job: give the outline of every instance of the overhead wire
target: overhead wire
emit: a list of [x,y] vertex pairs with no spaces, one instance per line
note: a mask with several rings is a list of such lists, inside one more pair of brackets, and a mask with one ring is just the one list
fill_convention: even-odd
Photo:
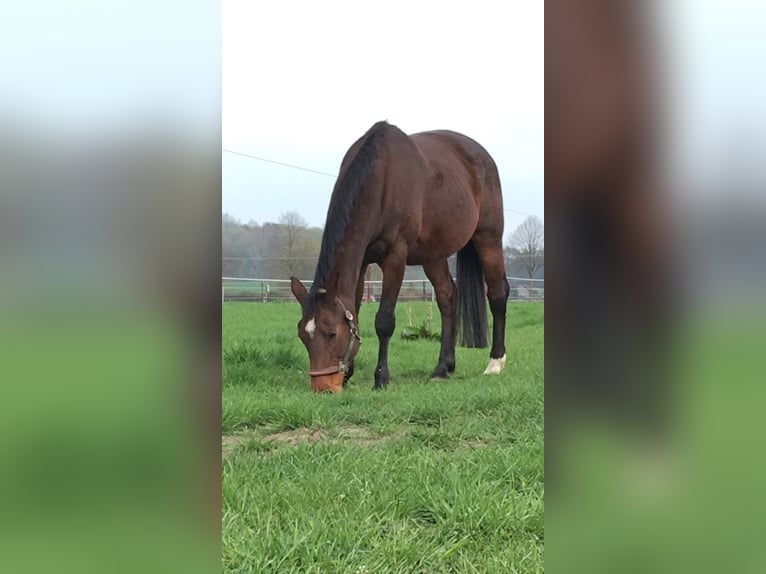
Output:
[[[293,164],[262,157],[238,151],[225,148],[222,148],[222,151],[228,153],[259,161],[303,171],[313,173],[330,177],[337,178],[337,174],[322,171]],[[536,215],[518,210],[508,208],[504,208],[503,211],[529,217],[533,217]]]

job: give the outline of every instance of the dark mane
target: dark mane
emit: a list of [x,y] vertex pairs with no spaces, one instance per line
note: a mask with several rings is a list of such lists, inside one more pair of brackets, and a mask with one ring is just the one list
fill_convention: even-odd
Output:
[[[378,155],[378,145],[384,132],[391,125],[384,121],[380,121],[373,125],[358,141],[361,145],[353,158],[347,166],[346,171],[339,176],[334,188],[323,233],[319,257],[315,275],[309,294],[308,306],[311,306],[318,289],[324,286],[330,278],[336,250],[344,236],[359,192],[371,173],[373,164]],[[344,158],[343,164],[347,163],[350,156]]]

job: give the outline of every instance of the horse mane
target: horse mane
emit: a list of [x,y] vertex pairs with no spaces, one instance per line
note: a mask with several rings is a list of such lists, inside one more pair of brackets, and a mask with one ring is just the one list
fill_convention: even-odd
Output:
[[309,294],[308,304],[311,306],[319,288],[323,287],[330,278],[336,251],[344,236],[350,221],[357,197],[371,173],[374,162],[378,156],[378,146],[386,129],[392,126],[385,121],[381,121],[374,124],[356,143],[362,143],[349,163],[350,150],[342,162],[347,165],[346,172],[338,178],[333,191],[321,243],[320,252],[314,279]]

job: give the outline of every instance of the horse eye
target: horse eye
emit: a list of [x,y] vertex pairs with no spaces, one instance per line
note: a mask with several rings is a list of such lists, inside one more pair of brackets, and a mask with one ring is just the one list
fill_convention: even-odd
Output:
[[336,331],[332,331],[334,332],[329,333],[328,337],[331,339],[333,339],[337,336],[337,332]]

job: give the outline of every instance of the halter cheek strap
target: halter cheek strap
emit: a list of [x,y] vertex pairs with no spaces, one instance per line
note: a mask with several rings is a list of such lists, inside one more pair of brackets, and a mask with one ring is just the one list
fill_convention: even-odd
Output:
[[362,341],[357,328],[354,322],[354,316],[352,312],[348,310],[340,299],[336,296],[335,301],[340,305],[344,312],[344,316],[349,326],[351,334],[348,347],[343,358],[338,365],[317,370],[310,370],[309,373],[311,377],[321,376],[339,373],[345,374],[348,373],[349,362],[353,348],[355,339],[361,344]]

